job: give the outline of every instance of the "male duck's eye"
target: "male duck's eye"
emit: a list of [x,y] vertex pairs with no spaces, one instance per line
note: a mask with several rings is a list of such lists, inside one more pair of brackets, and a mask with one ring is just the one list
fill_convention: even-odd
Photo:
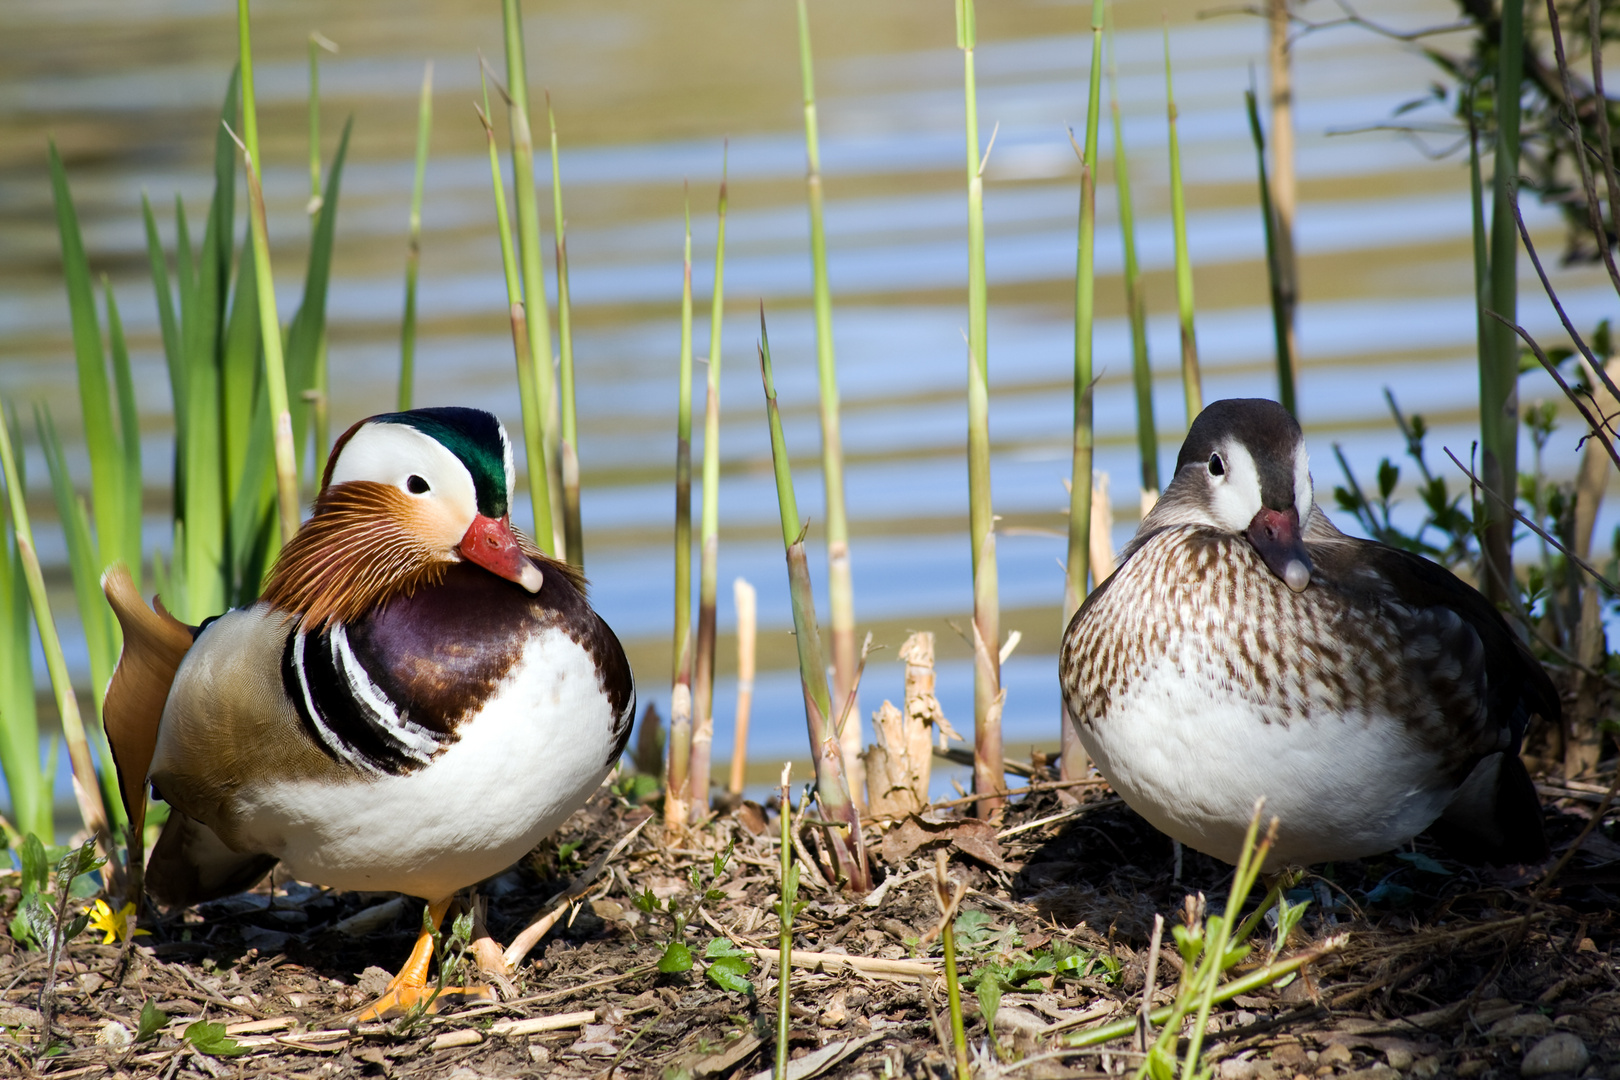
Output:
[[1220,476],[1224,475],[1225,471],[1224,463],[1217,452],[1210,457],[1208,464],[1208,470],[1211,476]]
[[428,482],[421,476],[413,474],[409,476],[406,483],[406,487],[409,492],[413,494],[422,494],[427,493],[430,489]]

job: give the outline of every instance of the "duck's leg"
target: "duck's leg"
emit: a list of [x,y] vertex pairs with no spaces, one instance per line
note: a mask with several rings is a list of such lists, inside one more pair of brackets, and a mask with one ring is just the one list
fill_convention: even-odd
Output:
[[[434,992],[428,985],[428,971],[433,955],[433,935],[442,922],[454,897],[429,902],[423,928],[407,960],[376,1001],[347,1017],[350,1023],[374,1021],[402,1014],[416,1006]],[[494,1000],[493,990],[484,986],[445,987],[428,1006],[428,1011],[436,1012],[439,1002],[449,997],[479,997]]]

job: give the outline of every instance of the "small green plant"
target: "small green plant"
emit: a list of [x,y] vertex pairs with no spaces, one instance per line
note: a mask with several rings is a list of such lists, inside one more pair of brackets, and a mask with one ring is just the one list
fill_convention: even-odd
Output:
[[470,909],[460,913],[451,922],[448,935],[432,922],[432,905],[423,909],[423,928],[431,935],[437,970],[435,983],[431,991],[411,1006],[395,1025],[395,1033],[402,1036],[408,1034],[432,1009],[437,1000],[449,986],[463,984],[467,970],[466,958],[473,932],[474,916]]
[[199,1020],[187,1026],[183,1035],[184,1040],[199,1054],[215,1057],[232,1057],[247,1054],[250,1048],[242,1045],[227,1034],[225,1024]]
[[[665,974],[682,974],[694,968],[694,957],[685,939],[688,926],[705,903],[716,903],[724,899],[726,895],[715,886],[724,873],[733,853],[733,844],[729,843],[725,850],[713,856],[707,876],[699,864],[690,868],[688,878],[692,896],[690,902],[683,905],[674,896],[660,901],[649,888],[634,897],[637,909],[649,915],[665,915],[672,921],[672,932],[656,965],[658,972]],[[703,952],[705,976],[718,987],[735,992],[752,992],[746,976],[750,967],[749,954],[738,949],[726,938],[712,938]]]
[[23,865],[24,893],[19,909],[27,934],[35,946],[46,953],[46,975],[38,996],[38,1007],[43,1018],[38,1051],[40,1056],[50,1052],[57,968],[68,943],[83,933],[90,921],[88,913],[70,914],[83,892],[76,894],[76,884],[84,881],[92,894],[99,887],[87,877],[106,862],[95,853],[96,839],[92,837],[76,848],[69,849],[55,864],[54,872],[47,881],[42,870],[48,863],[43,845],[31,834],[24,842]]

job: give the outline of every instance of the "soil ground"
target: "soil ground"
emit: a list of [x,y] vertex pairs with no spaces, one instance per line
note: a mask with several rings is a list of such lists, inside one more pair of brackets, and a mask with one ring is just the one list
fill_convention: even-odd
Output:
[[[503,988],[504,1002],[467,1004],[409,1023],[338,1027],[405,958],[421,919],[421,902],[319,890],[286,881],[151,922],[120,973],[120,949],[87,932],[73,943],[58,975],[50,1053],[37,1057],[44,958],[0,939],[0,1075],[64,1077],[321,1077],[751,1077],[773,1066],[777,1000],[775,963],[751,962],[748,993],[723,989],[704,974],[703,949],[723,931],[739,945],[776,945],[778,872],[775,811],[747,805],[677,839],[649,820]],[[1341,934],[1346,944],[1284,987],[1263,989],[1217,1008],[1208,1040],[1220,1080],[1507,1078],[1522,1075],[1620,1076],[1619,843],[1600,827],[1558,873],[1464,867],[1421,837],[1408,852],[1314,869],[1291,893],[1313,900],[1284,957]],[[1014,801],[998,827],[959,823],[960,807],[932,811],[935,821],[867,830],[883,889],[864,901],[827,888],[806,871],[794,948],[940,966],[933,851],[947,850],[951,877],[966,886],[958,964],[965,979],[994,966],[1072,957],[1060,970],[1029,973],[1003,991],[992,1040],[973,991],[962,993],[976,1075],[1038,1077],[1134,1073],[1131,1038],[1084,1050],[1063,1050],[1063,1034],[1132,1014],[1142,1000],[1154,913],[1180,919],[1188,896],[1203,893],[1212,912],[1224,904],[1231,868],[1188,851],[1177,881],[1171,844],[1102,788],[1086,788],[1078,801],[1050,789]],[[946,1077],[951,1074],[945,980],[935,974],[848,970],[835,962],[792,975],[791,1076]],[[492,935],[506,942],[649,813],[604,788],[553,840],[483,888]],[[717,892],[691,918],[684,938],[699,960],[689,972],[662,975],[655,966],[674,930],[668,913],[637,910],[639,894],[693,907],[692,874]],[[1595,797],[1577,791],[1544,807],[1555,855],[1567,849],[1589,819]],[[197,1020],[226,1024],[242,1053],[207,1053],[184,1033]],[[1169,1001],[1181,962],[1167,931],[1157,966],[1157,1001]],[[167,1017],[154,1036],[131,1042],[146,1003]],[[541,1016],[570,1025],[527,1035],[508,1022]],[[731,845],[730,863],[712,882],[714,856]],[[7,919],[16,890],[0,897]]]

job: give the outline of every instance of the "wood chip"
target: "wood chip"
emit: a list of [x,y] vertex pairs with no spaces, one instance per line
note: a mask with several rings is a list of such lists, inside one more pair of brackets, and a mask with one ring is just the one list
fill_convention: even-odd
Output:
[[456,1031],[449,1032],[436,1036],[432,1042],[429,1049],[433,1051],[438,1051],[458,1047],[476,1045],[483,1041],[483,1035],[475,1029],[464,1029]]
[[584,1010],[574,1012],[522,1019],[507,1020],[495,1023],[489,1030],[492,1035],[511,1037],[521,1037],[548,1031],[558,1030],[593,1023],[596,1019],[596,1010]]
[[291,1016],[284,1016],[277,1018],[245,1022],[227,1025],[226,1034],[232,1036],[258,1034],[275,1031],[291,1027],[296,1023],[296,1018]]

